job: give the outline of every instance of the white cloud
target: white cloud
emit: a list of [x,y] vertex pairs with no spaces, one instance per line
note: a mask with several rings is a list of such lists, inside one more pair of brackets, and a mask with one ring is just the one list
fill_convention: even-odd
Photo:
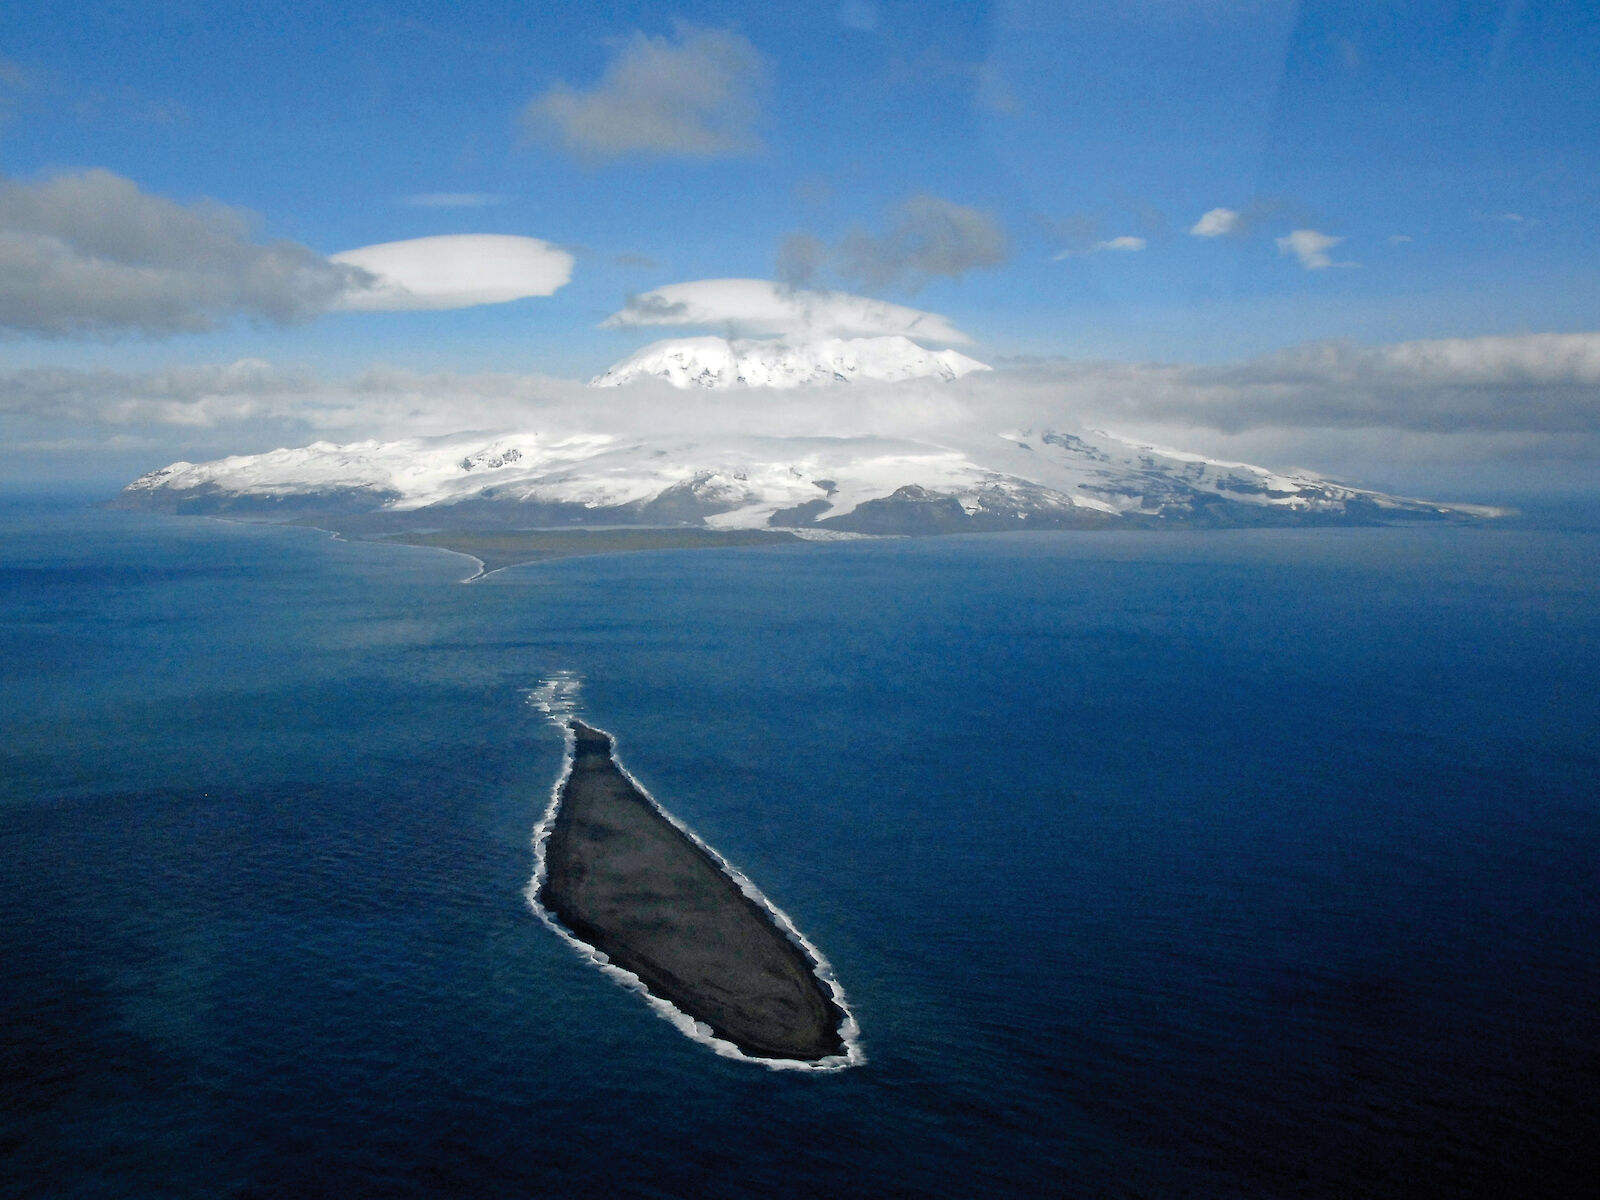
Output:
[[[1397,431],[1421,434],[1526,434],[1596,438],[1600,431],[1600,332],[1429,340],[1373,346],[1342,342],[1312,343],[1230,364],[1191,364],[1041,360],[1016,363],[925,388],[909,383],[905,392],[949,397],[982,422],[1072,425],[1079,422],[1165,424],[1233,433],[1276,429]],[[517,419],[544,404],[561,406],[564,425],[626,429],[611,411],[614,393],[602,397],[579,382],[528,374],[423,372],[379,365],[342,380],[324,380],[308,370],[248,359],[228,364],[174,366],[145,372],[36,368],[0,372],[0,412],[61,422],[202,427],[268,419],[371,435],[415,424],[417,432],[448,432]],[[799,390],[796,403],[838,404],[840,414],[872,388],[859,383],[843,389]],[[734,392],[715,402],[723,409],[765,408],[770,397]]]
[[240,316],[286,324],[308,320],[369,280],[355,265],[333,263],[306,247],[286,240],[259,244],[250,238],[253,216],[206,200],[184,205],[142,191],[133,181],[99,168],[26,183],[0,179],[0,329],[45,336],[159,335],[212,329]]
[[1324,234],[1316,230],[1300,229],[1292,231],[1289,235],[1275,239],[1280,255],[1292,253],[1304,269],[1315,270],[1336,266],[1347,267],[1358,265],[1352,262],[1334,262],[1327,252],[1342,242],[1343,238]]
[[552,139],[579,156],[602,159],[638,154],[666,157],[713,158],[751,153],[762,148],[755,131],[769,75],[766,60],[746,38],[730,30],[708,30],[679,23],[672,38],[652,37],[637,31],[621,45],[597,85],[584,91],[559,82],[527,105],[521,117],[530,137]]
[[1242,214],[1237,211],[1222,207],[1207,210],[1188,231],[1192,236],[1210,238],[1234,234],[1241,231],[1242,221]]
[[792,289],[764,279],[719,279],[677,283],[630,297],[625,307],[602,322],[607,329],[658,326],[706,327],[728,336],[865,337],[897,334],[935,343],[966,343],[972,340],[938,314],[843,292]]
[[333,432],[346,437],[434,434],[516,423],[545,404],[566,408],[592,394],[581,383],[525,374],[426,373],[379,365],[342,379],[325,379],[304,368],[279,366],[258,358],[223,364],[178,365],[142,372],[32,368],[0,373],[0,416],[30,418],[56,431],[71,424],[118,431],[176,429],[190,444],[226,453],[246,452],[237,444],[238,430],[255,431],[274,446],[301,435]]
[[1412,236],[1404,234],[1394,234],[1389,236],[1388,241],[1390,245],[1400,245],[1412,243],[1414,240]]
[[1046,361],[996,373],[1019,391],[1054,389],[1065,409],[1102,420],[1124,419],[1178,423],[1231,433],[1269,428],[1402,430],[1434,434],[1473,432],[1577,435],[1600,431],[1600,332],[1426,340],[1369,347],[1348,342],[1316,342],[1235,363],[1204,365]]
[[863,433],[988,436],[1003,428],[1096,427],[1236,460],[1308,467],[1348,478],[1395,481],[1412,469],[1470,500],[1475,470],[1505,486],[1540,490],[1553,470],[1564,480],[1591,478],[1600,462],[1600,332],[1432,340],[1376,346],[1321,342],[1222,365],[1053,361],[1021,363],[943,383],[860,384],[783,393],[681,392],[644,383],[600,396],[577,381],[504,373],[424,373],[383,365],[337,380],[256,360],[132,373],[38,368],[0,373],[0,449],[55,442],[88,448],[70,456],[77,469],[119,438],[140,453],[115,459],[131,475],[182,457],[196,460],[328,438],[341,441],[525,428],[583,433],[750,433],[828,436]]
[[1083,250],[1065,249],[1052,256],[1051,261],[1062,261],[1075,257],[1101,252],[1136,252],[1145,250],[1148,245],[1147,239],[1137,236],[1125,235],[1095,242]]
[[357,267],[376,278],[375,285],[343,295],[340,307],[365,311],[437,310],[503,302],[527,297],[549,295],[570,281],[573,255],[539,239],[507,235],[470,234],[437,236],[367,246],[331,255],[331,261]]

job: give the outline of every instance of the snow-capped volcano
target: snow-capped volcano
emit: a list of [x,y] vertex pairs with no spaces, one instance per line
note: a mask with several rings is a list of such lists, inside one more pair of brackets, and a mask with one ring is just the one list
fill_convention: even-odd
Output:
[[367,524],[392,528],[605,525],[701,525],[723,529],[813,528],[872,533],[913,533],[1080,527],[1153,522],[1243,525],[1496,515],[1497,510],[1404,499],[1345,486],[1307,473],[1286,473],[1143,445],[1101,432],[1037,429],[944,436],[937,440],[908,437],[643,436],[514,434],[488,440],[475,435],[339,445],[326,442],[200,464],[176,463],[138,478],[119,497],[121,506],[199,513],[370,514]]
[[661,340],[646,346],[591,381],[593,386],[620,386],[637,379],[659,377],[680,388],[793,387],[815,384],[930,378],[949,381],[989,366],[952,350],[928,350],[902,335],[854,338],[822,338],[806,341],[779,339],[731,339],[708,336]]

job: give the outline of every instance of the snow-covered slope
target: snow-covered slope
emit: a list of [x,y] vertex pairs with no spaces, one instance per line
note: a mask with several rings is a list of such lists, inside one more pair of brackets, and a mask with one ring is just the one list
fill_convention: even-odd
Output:
[[1073,527],[1128,521],[1172,521],[1230,525],[1311,521],[1345,522],[1400,517],[1491,516],[1497,510],[1435,504],[1346,487],[1310,474],[1286,473],[1148,446],[1099,432],[1038,429],[921,439],[889,437],[637,437],[519,434],[490,439],[472,436],[334,445],[326,442],[200,464],[178,462],[139,478],[122,492],[121,505],[186,512],[373,513],[407,526],[627,524],[703,524],[720,528],[815,527],[878,533]]
[[821,338],[797,343],[779,339],[730,339],[707,336],[657,341],[616,364],[592,381],[593,386],[619,386],[640,378],[662,378],[679,388],[794,387],[813,384],[934,378],[948,381],[989,367],[953,350],[929,351],[906,337]]

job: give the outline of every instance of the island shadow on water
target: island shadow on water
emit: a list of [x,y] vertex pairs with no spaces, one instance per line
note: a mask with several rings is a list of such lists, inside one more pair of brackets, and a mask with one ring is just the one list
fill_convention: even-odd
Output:
[[567,720],[568,762],[536,837],[537,871],[528,895],[541,916],[562,934],[636,983],[673,1022],[724,1052],[775,1066],[835,1069],[863,1062],[852,1017],[825,961],[780,912],[712,850],[667,815],[618,764],[609,735],[578,720]]

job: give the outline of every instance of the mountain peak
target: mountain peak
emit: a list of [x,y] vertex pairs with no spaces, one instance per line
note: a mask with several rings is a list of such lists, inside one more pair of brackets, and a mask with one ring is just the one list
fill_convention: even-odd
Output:
[[590,381],[593,387],[619,386],[644,378],[661,378],[678,388],[794,387],[865,381],[887,382],[924,377],[948,382],[989,366],[952,350],[928,350],[902,335],[858,338],[821,338],[797,343],[782,339],[732,339],[710,336],[669,339],[650,344]]

